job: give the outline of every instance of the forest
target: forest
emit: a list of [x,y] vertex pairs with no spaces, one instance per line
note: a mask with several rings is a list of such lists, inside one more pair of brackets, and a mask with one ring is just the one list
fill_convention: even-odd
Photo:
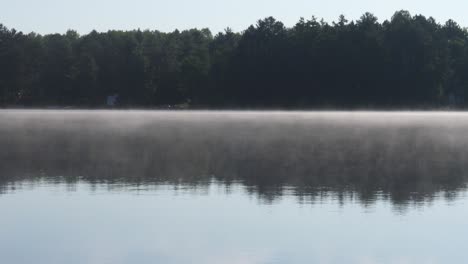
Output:
[[[468,31],[451,19],[441,24],[433,18],[411,14],[407,11],[396,11],[390,20],[380,21],[372,13],[366,13],[355,21],[349,21],[342,15],[332,24],[313,17],[309,19],[302,18],[291,28],[272,17],[263,18],[240,33],[229,29],[214,35],[207,28],[168,32],[145,30],[93,32],[82,35],[71,29],[64,34],[48,34],[24,33],[0,24],[0,107],[74,107],[78,108],[123,107],[148,108],[205,108],[209,109],[268,108],[304,109],[313,108],[403,108],[464,107],[468,105]],[[115,97],[115,102],[109,103],[109,97]]]

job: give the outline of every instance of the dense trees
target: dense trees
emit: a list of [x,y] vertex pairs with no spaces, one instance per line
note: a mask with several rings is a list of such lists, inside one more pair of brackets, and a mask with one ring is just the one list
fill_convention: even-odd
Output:
[[408,11],[397,11],[391,19],[380,23],[374,15],[367,13],[356,21],[349,21],[343,16],[331,24],[315,19],[300,19],[291,29],[271,17],[260,20],[241,33],[235,33],[229,28],[214,37],[208,29],[194,29],[167,33],[146,30],[95,32],[80,36],[72,29],[64,34],[39,35],[34,33],[26,34],[0,25],[0,106],[62,106],[97,107],[105,105],[107,96],[117,94],[119,106],[153,107],[180,104],[203,107],[229,108],[246,107],[400,107],[465,106],[468,100],[468,31],[451,20],[439,25],[434,19],[418,15],[412,16]]

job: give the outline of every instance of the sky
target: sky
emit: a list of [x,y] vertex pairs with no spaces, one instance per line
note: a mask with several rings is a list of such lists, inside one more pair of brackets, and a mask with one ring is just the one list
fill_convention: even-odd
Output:
[[139,29],[159,30],[166,32],[177,29],[181,30],[191,28],[210,28],[214,34],[229,27],[236,31],[242,31],[250,25],[255,24],[257,20],[268,16],[272,16],[283,22],[287,26],[292,26],[298,21],[300,17],[309,18],[313,15],[329,22],[336,21],[339,15],[343,14],[350,20],[357,20],[364,12],[371,12],[382,21],[390,18],[395,11],[404,9],[409,11],[413,14],[421,14],[434,17],[438,22],[444,22],[450,18],[456,21],[463,26],[468,26],[468,17],[465,12],[468,8],[468,1],[461,0],[341,0],[0,0],[0,22],[9,28],[13,28],[27,33],[33,31],[40,34],[57,33],[63,33],[70,29],[76,30],[82,35],[92,30],[105,31],[112,29],[126,30]]

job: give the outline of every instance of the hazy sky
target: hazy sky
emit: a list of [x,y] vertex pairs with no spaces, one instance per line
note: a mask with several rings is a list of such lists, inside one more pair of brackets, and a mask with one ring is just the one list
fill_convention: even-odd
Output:
[[354,20],[367,11],[374,13],[381,21],[390,18],[394,11],[403,9],[408,10],[413,14],[422,14],[428,16],[432,16],[442,23],[450,17],[463,26],[468,26],[468,17],[465,12],[468,8],[468,0],[447,0],[443,1],[427,0],[297,0],[0,0],[0,22],[10,28],[15,28],[24,32],[53,33],[58,32],[62,33],[71,28],[81,33],[86,33],[92,30],[105,31],[109,29],[157,29],[163,31],[172,31],[176,28],[180,29],[209,27],[213,32],[221,31],[228,26],[237,31],[241,31],[261,18],[268,16],[273,16],[282,21],[288,26],[292,26],[301,17],[309,18],[313,15],[330,22],[336,19],[340,14],[344,14],[349,20]]

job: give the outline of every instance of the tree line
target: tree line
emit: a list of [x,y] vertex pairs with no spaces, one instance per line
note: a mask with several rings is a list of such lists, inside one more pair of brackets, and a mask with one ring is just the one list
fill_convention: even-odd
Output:
[[118,95],[118,105],[124,107],[158,107],[180,105],[191,107],[222,108],[256,107],[260,108],[369,107],[418,107],[465,106],[468,102],[468,31],[452,20],[441,24],[431,17],[412,15],[407,11],[398,11],[388,20],[381,22],[371,13],[366,13],[354,22],[340,16],[337,22],[329,23],[314,17],[300,20],[291,28],[271,17],[263,19],[239,33],[228,28],[215,36],[207,29],[176,30],[168,33],[150,30],[92,32],[81,36],[71,29],[64,34],[41,35],[34,33],[25,34],[0,24],[0,107],[16,106],[35,107],[52,106],[97,107],[105,106],[108,95]]

